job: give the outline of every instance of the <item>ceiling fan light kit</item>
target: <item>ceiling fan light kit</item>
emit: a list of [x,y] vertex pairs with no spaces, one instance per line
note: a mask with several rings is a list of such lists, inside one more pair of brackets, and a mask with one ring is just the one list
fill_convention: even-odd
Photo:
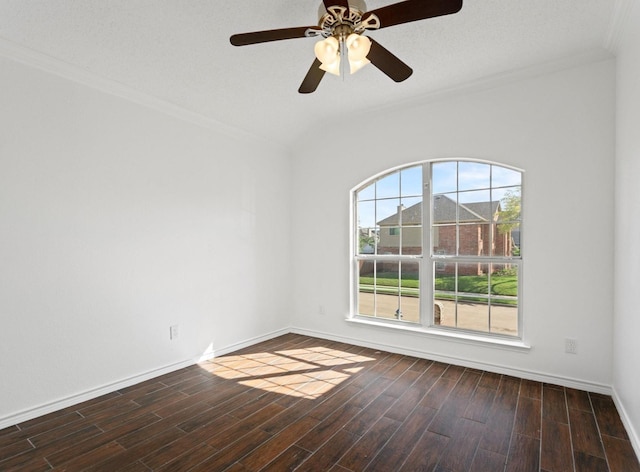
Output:
[[[235,46],[240,46],[280,40],[310,37],[324,37],[314,47],[315,59],[299,89],[299,93],[310,93],[315,91],[326,72],[340,76],[342,71],[341,65],[348,63],[350,74],[354,73],[370,63],[396,82],[406,80],[414,71],[397,57],[374,40],[363,34],[364,32],[424,19],[456,13],[462,8],[462,0],[407,0],[369,11],[362,0],[323,0],[320,10],[320,19],[317,26],[286,28],[231,35],[230,42]],[[323,5],[326,13],[322,14]]]
[[316,43],[314,50],[316,57],[322,64],[321,69],[334,75],[341,75],[340,65],[345,48],[348,51],[347,56],[350,67],[350,73],[353,74],[371,62],[366,57],[371,49],[371,42],[368,37],[359,35],[355,33],[351,33],[346,39],[342,37],[338,40],[334,35]]

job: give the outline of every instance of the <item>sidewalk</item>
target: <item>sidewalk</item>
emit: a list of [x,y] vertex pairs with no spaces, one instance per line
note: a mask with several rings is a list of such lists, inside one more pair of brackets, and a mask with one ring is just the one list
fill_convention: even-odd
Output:
[[[441,325],[484,332],[490,332],[509,335],[517,335],[517,307],[491,306],[491,326],[489,330],[489,307],[483,304],[462,302],[457,303],[457,326],[456,322],[456,303],[448,300],[438,300],[444,307],[441,316]],[[377,318],[396,319],[396,311],[398,307],[398,297],[393,295],[383,295],[377,294]],[[402,320],[407,321],[419,322],[419,297],[402,297]],[[359,293],[359,314],[374,316],[374,295],[370,293]]]

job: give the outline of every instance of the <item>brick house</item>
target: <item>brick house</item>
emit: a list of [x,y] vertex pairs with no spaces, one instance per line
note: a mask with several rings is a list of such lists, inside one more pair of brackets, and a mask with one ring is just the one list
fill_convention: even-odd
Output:
[[[511,256],[513,252],[513,239],[510,231],[502,233],[498,230],[501,207],[499,201],[466,203],[458,203],[444,195],[435,195],[434,199],[433,230],[433,254],[438,255],[456,255],[456,228],[459,228],[459,255],[475,256],[490,255],[490,249],[495,256]],[[407,208],[400,205],[396,213],[378,222],[379,228],[378,254],[398,254],[402,246],[402,254],[422,254],[422,201]],[[486,273],[486,264],[466,264],[459,268],[459,275],[481,275]],[[443,262],[436,265],[436,271],[441,274],[453,274],[455,269],[453,264]],[[503,267],[493,267],[494,271]]]

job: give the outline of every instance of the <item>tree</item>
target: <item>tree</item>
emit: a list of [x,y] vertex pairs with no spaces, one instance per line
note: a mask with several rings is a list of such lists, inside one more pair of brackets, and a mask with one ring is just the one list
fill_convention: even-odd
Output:
[[376,243],[376,239],[374,235],[361,232],[359,238],[359,246],[360,252],[366,252],[364,247],[370,248],[372,251]]
[[501,210],[499,213],[499,219],[498,230],[500,234],[507,234],[513,230],[519,228],[520,224],[521,202],[521,197],[520,188],[506,191],[506,193],[501,202]]

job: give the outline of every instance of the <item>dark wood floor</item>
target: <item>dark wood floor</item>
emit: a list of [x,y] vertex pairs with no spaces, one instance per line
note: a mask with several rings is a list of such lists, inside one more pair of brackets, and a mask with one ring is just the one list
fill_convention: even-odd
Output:
[[640,472],[638,461],[610,397],[350,345],[290,334],[248,348],[0,431],[0,471],[106,471],[110,472],[157,471],[280,471],[289,470],[346,472],[351,471],[577,471]]

